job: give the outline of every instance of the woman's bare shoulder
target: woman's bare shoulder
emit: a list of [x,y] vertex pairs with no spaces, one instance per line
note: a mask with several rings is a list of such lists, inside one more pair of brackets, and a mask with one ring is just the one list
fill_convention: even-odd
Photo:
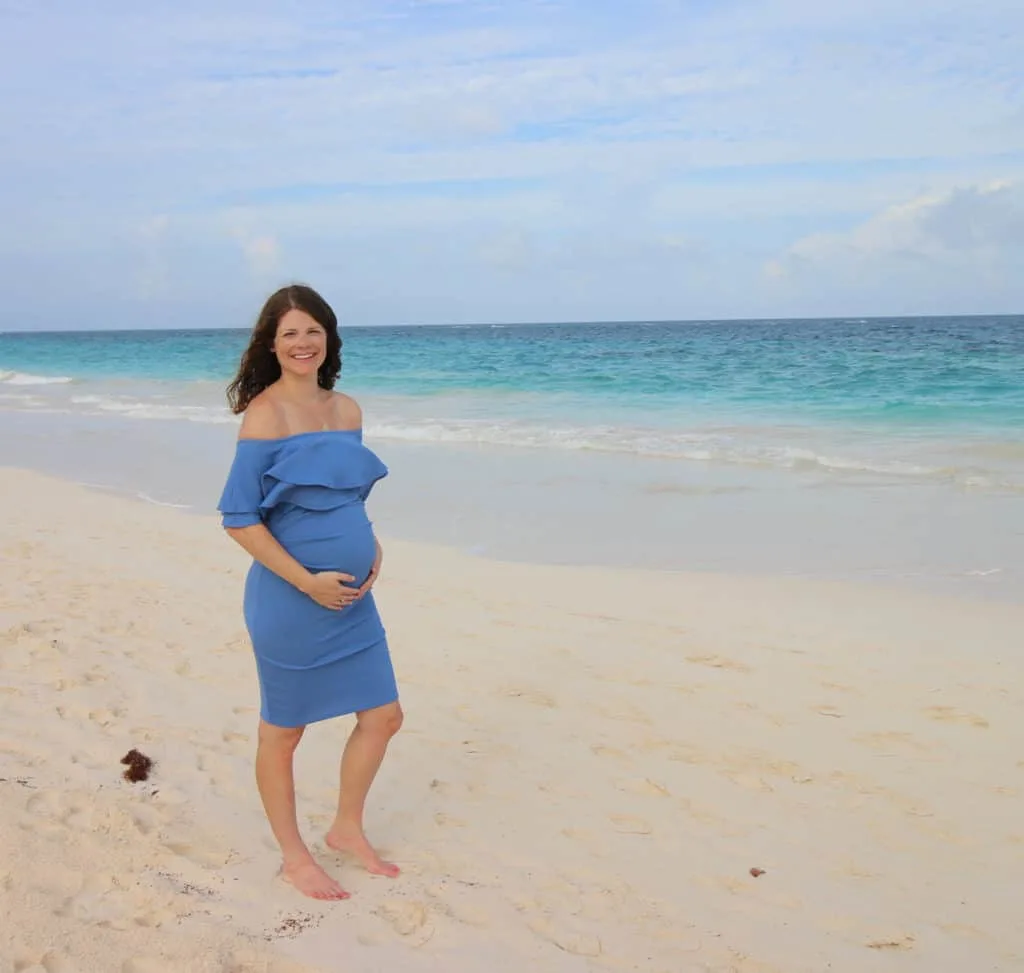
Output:
[[265,389],[251,400],[244,413],[239,431],[239,439],[271,439],[278,438],[286,434],[284,418],[281,408]]
[[362,410],[357,401],[346,393],[334,391],[332,403],[336,422],[343,428],[355,428],[361,426],[362,420]]

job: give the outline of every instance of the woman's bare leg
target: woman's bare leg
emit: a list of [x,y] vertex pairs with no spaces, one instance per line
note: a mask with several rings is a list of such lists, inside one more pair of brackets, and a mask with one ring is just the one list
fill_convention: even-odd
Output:
[[389,742],[402,726],[403,716],[401,705],[397,702],[358,713],[357,724],[347,742],[341,762],[339,803],[336,817],[325,839],[327,845],[335,850],[353,853],[371,873],[394,877],[400,872],[396,865],[382,860],[365,837],[363,826],[363,815],[367,795],[385,754]]
[[282,877],[305,895],[319,899],[346,899],[349,895],[316,863],[301,837],[297,822],[293,767],[293,757],[305,727],[291,728],[279,727],[260,721],[255,767],[258,790],[272,831],[281,849],[283,861],[281,872]]

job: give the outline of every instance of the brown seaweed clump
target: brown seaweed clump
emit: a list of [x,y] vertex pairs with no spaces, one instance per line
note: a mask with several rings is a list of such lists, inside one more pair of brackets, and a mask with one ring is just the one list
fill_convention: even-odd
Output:
[[133,782],[144,781],[148,779],[150,770],[153,765],[153,760],[138,750],[133,748],[122,758],[120,762],[127,765],[127,769],[123,773],[124,779]]

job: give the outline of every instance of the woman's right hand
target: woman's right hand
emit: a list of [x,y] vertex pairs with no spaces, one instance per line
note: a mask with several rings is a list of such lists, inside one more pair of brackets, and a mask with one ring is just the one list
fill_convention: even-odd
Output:
[[336,571],[322,571],[311,575],[303,587],[304,593],[325,608],[339,610],[346,607],[358,598],[360,593],[358,588],[348,587],[349,583],[355,581],[354,576]]

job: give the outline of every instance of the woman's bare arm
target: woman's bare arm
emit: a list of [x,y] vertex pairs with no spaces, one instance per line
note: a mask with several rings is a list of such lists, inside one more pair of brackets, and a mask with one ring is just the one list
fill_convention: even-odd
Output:
[[[259,563],[325,607],[340,608],[359,594],[356,590],[342,590],[343,584],[355,580],[353,576],[339,572],[311,572],[286,551],[264,524],[259,523],[240,527],[225,527],[225,532]],[[272,439],[282,434],[281,416],[271,402],[257,398],[252,402],[244,415],[239,435],[243,439]]]
[[257,561],[301,591],[306,592],[313,575],[284,549],[263,523],[241,527],[229,527],[224,529],[226,533]]

